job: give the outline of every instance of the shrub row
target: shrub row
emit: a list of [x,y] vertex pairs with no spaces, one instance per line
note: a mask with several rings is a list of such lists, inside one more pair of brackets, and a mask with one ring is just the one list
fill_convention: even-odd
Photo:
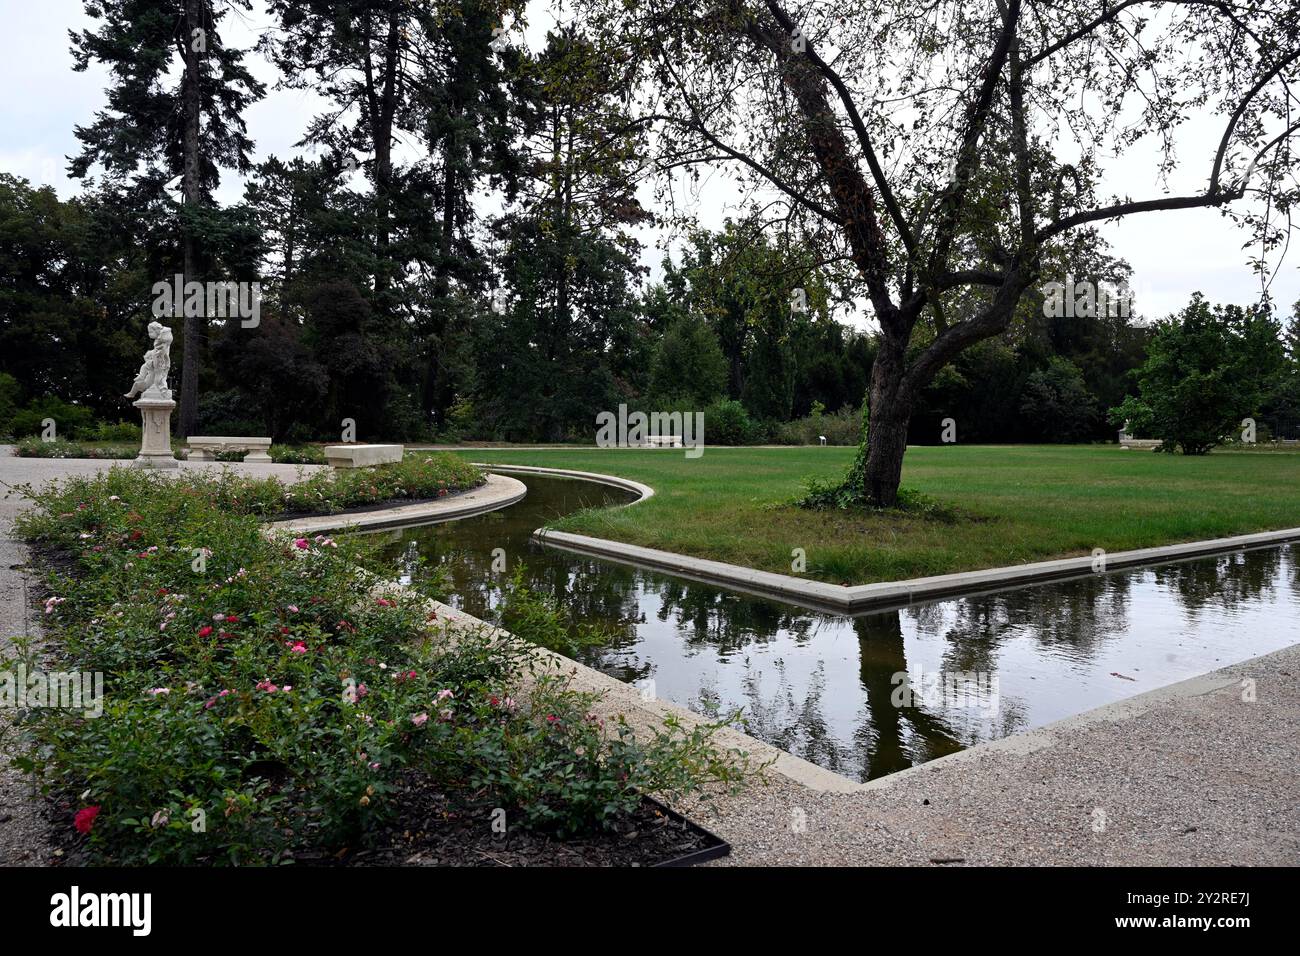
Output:
[[[22,439],[16,444],[15,453],[18,457],[45,458],[129,459],[138,456],[140,445],[139,426],[129,426],[135,429],[135,436],[128,435],[117,438],[75,441],[60,439],[47,441],[35,436]],[[320,445],[286,445],[272,444],[268,451],[273,462],[285,464],[325,464],[324,448]],[[243,452],[218,453],[218,460],[230,462],[242,461]],[[180,457],[184,442],[173,442],[173,448]]]

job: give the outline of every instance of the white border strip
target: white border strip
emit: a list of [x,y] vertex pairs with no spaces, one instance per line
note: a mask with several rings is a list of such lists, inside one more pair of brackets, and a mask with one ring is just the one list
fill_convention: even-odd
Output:
[[506,474],[533,474],[543,476],[570,478],[590,481],[614,487],[637,494],[637,499],[624,505],[613,507],[625,507],[639,503],[654,496],[655,492],[653,488],[640,482],[611,475],[576,470],[517,465],[502,465],[474,462],[470,463],[476,467],[492,472]]

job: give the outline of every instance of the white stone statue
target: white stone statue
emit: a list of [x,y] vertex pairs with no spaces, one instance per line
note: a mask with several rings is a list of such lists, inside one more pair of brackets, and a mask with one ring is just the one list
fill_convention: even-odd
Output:
[[170,435],[170,414],[176,406],[166,382],[170,369],[170,346],[173,340],[171,329],[155,321],[149,324],[147,332],[154,345],[145,355],[144,361],[127,397],[140,396],[133,404],[140,409],[142,417],[142,445],[140,455],[131,463],[134,468],[159,468],[174,469],[180,466],[172,451]]
[[170,367],[170,346],[173,340],[173,335],[170,328],[155,321],[148,324],[148,335],[155,345],[145,354],[144,361],[131,389],[125,397],[129,399],[139,395],[143,398],[154,398],[170,400],[172,396],[167,384]]

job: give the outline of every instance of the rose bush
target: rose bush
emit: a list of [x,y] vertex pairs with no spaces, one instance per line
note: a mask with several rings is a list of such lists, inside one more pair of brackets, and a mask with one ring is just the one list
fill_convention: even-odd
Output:
[[[358,844],[392,813],[397,793],[413,781],[456,796],[465,807],[506,807],[526,825],[566,834],[601,828],[637,805],[643,793],[682,794],[709,780],[734,780],[742,770],[712,750],[704,731],[669,727],[643,744],[624,731],[603,735],[586,697],[545,676],[526,692],[519,682],[533,651],[526,640],[473,631],[447,636],[427,600],[409,589],[374,590],[373,559],[363,536],[267,536],[257,516],[275,512],[278,487],[233,475],[164,477],[128,469],[28,492],[37,504],[18,523],[49,569],[44,625],[56,643],[59,669],[103,673],[105,693],[102,717],[89,717],[81,710],[33,709],[24,716],[18,767],[33,772],[97,861],[122,863],[269,862]],[[382,496],[427,486],[405,465],[388,476],[359,472],[329,490]],[[448,467],[447,484],[471,474]]]

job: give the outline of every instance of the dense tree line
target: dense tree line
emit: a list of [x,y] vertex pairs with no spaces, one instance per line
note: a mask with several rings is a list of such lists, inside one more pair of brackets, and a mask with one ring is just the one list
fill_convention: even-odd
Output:
[[[347,417],[372,438],[591,441],[595,412],[625,403],[648,409],[710,409],[715,442],[815,440],[816,431],[781,430],[781,423],[861,407],[878,345],[875,336],[837,321],[833,278],[813,267],[810,253],[729,222],[719,231],[693,230],[679,253],[664,259],[658,281],[645,279],[629,234],[603,222],[583,222],[598,207],[566,205],[545,176],[534,178],[516,206],[490,222],[491,233],[457,268],[463,276],[479,269],[478,287],[440,296],[435,280],[403,293],[417,299],[397,317],[386,316],[375,294],[373,236],[365,230],[366,196],[347,189],[337,162],[270,159],[256,167],[240,206],[223,211],[224,229],[209,233],[212,259],[261,280],[265,293],[258,327],[244,329],[238,319],[210,323],[196,428],[215,433],[267,433],[279,440],[332,438]],[[0,432],[34,431],[48,415],[73,428],[134,418],[121,393],[137,367],[155,282],[169,267],[170,248],[151,224],[165,210],[133,207],[119,193],[103,187],[67,201],[5,173],[0,176]],[[1048,316],[1040,295],[1027,300],[1011,330],[964,353],[924,391],[911,424],[910,443],[937,444],[945,418],[956,420],[961,442],[1076,442],[1114,439],[1117,424],[1108,413],[1135,394],[1153,330],[1118,314]],[[1300,424],[1296,337],[1300,318],[1283,330],[1270,318],[1263,328],[1279,331],[1277,376],[1247,405],[1267,436],[1294,437]],[[855,443],[861,430],[856,413],[821,428],[835,443]],[[446,392],[427,410],[428,380],[434,366]],[[641,215],[631,201],[612,221],[623,224]],[[447,309],[436,334],[426,312]]]

